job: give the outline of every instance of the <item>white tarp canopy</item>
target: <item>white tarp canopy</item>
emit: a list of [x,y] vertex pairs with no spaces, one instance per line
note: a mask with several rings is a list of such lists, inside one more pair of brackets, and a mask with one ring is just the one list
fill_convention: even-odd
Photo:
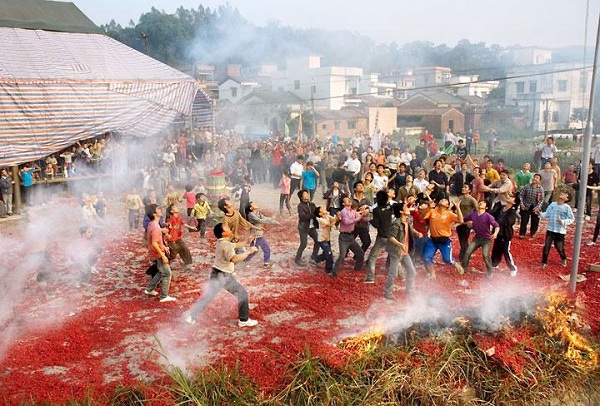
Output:
[[105,35],[59,32],[0,27],[2,42],[0,57],[0,166],[17,164],[42,158],[65,148],[77,141],[112,131],[135,136],[147,136],[156,134],[167,127],[178,114],[190,115],[198,87],[193,78],[143,54]]

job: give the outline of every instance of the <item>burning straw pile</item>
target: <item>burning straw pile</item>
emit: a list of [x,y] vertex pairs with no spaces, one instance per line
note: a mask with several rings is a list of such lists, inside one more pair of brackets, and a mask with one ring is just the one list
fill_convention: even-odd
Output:
[[512,404],[550,404],[554,401],[566,402],[572,400],[596,405],[600,403],[598,358],[592,338],[586,338],[586,326],[580,321],[582,308],[570,304],[565,296],[553,292],[540,298],[533,314],[518,310],[529,306],[524,305],[493,323],[478,316],[456,317],[447,323],[434,319],[426,323],[418,323],[398,331],[370,331],[364,335],[345,339],[337,345],[350,353],[344,374],[333,375],[322,360],[309,357],[299,362],[293,370],[292,382],[274,399],[275,403],[312,405],[375,404],[442,404],[447,405],[488,404],[493,405]]

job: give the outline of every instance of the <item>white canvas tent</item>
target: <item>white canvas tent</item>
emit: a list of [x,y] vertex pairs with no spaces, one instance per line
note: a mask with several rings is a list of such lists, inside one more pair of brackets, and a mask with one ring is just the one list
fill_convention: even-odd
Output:
[[[35,160],[64,149],[78,140],[85,139],[111,131],[134,136],[147,136],[155,134],[167,127],[178,114],[190,115],[198,88],[194,79],[103,34],[82,32],[65,32],[4,26],[0,28],[2,43],[0,58],[0,166],[12,165]],[[47,5],[55,2],[30,1],[23,2]],[[0,9],[8,4],[3,0],[0,4]]]

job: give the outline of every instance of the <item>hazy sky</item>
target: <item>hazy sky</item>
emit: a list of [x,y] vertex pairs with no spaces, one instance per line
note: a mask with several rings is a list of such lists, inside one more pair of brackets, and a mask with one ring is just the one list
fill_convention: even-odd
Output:
[[[419,40],[452,46],[462,39],[467,39],[472,42],[484,42],[488,45],[497,44],[501,46],[514,45],[552,47],[594,44],[600,9],[600,0],[410,0],[372,0],[368,1],[328,0],[307,0],[291,2],[283,0],[228,0],[231,6],[238,9],[243,17],[260,27],[269,21],[279,21],[282,25],[297,28],[348,29],[370,37],[378,42],[402,44]],[[196,9],[199,4],[213,9],[227,2],[223,0],[72,0],[97,25],[107,23],[112,19],[124,26],[131,20],[137,22],[141,14],[149,11],[152,6],[167,13],[172,13],[180,6],[189,9]],[[585,37],[586,9],[589,2],[588,33]]]

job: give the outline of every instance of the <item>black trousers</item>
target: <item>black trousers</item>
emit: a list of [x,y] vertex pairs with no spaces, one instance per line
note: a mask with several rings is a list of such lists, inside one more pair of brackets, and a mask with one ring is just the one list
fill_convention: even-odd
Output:
[[505,236],[500,235],[495,239],[491,255],[491,259],[493,267],[498,266],[503,258],[504,258],[508,266],[511,271],[516,271],[517,269],[514,260],[510,251],[511,240],[507,240]]
[[553,243],[558,252],[561,259],[564,260],[567,258],[564,249],[564,241],[566,235],[550,231],[547,231],[543,251],[542,259],[542,263],[547,264],[550,249]]
[[534,212],[532,208],[525,210],[521,208],[520,210],[521,220],[520,229],[520,233],[519,231],[520,236],[525,236],[527,232],[527,227],[531,219],[530,234],[533,237],[537,233],[539,226],[539,222],[540,220],[538,215]]
[[463,262],[462,261],[465,253],[469,244],[469,238],[471,230],[466,224],[461,224],[456,227],[457,237],[458,235],[460,249],[459,254],[459,261]]
[[365,254],[372,242],[369,231],[369,227],[368,224],[365,226],[355,226],[355,228],[354,235],[360,239],[361,244],[361,248]]

